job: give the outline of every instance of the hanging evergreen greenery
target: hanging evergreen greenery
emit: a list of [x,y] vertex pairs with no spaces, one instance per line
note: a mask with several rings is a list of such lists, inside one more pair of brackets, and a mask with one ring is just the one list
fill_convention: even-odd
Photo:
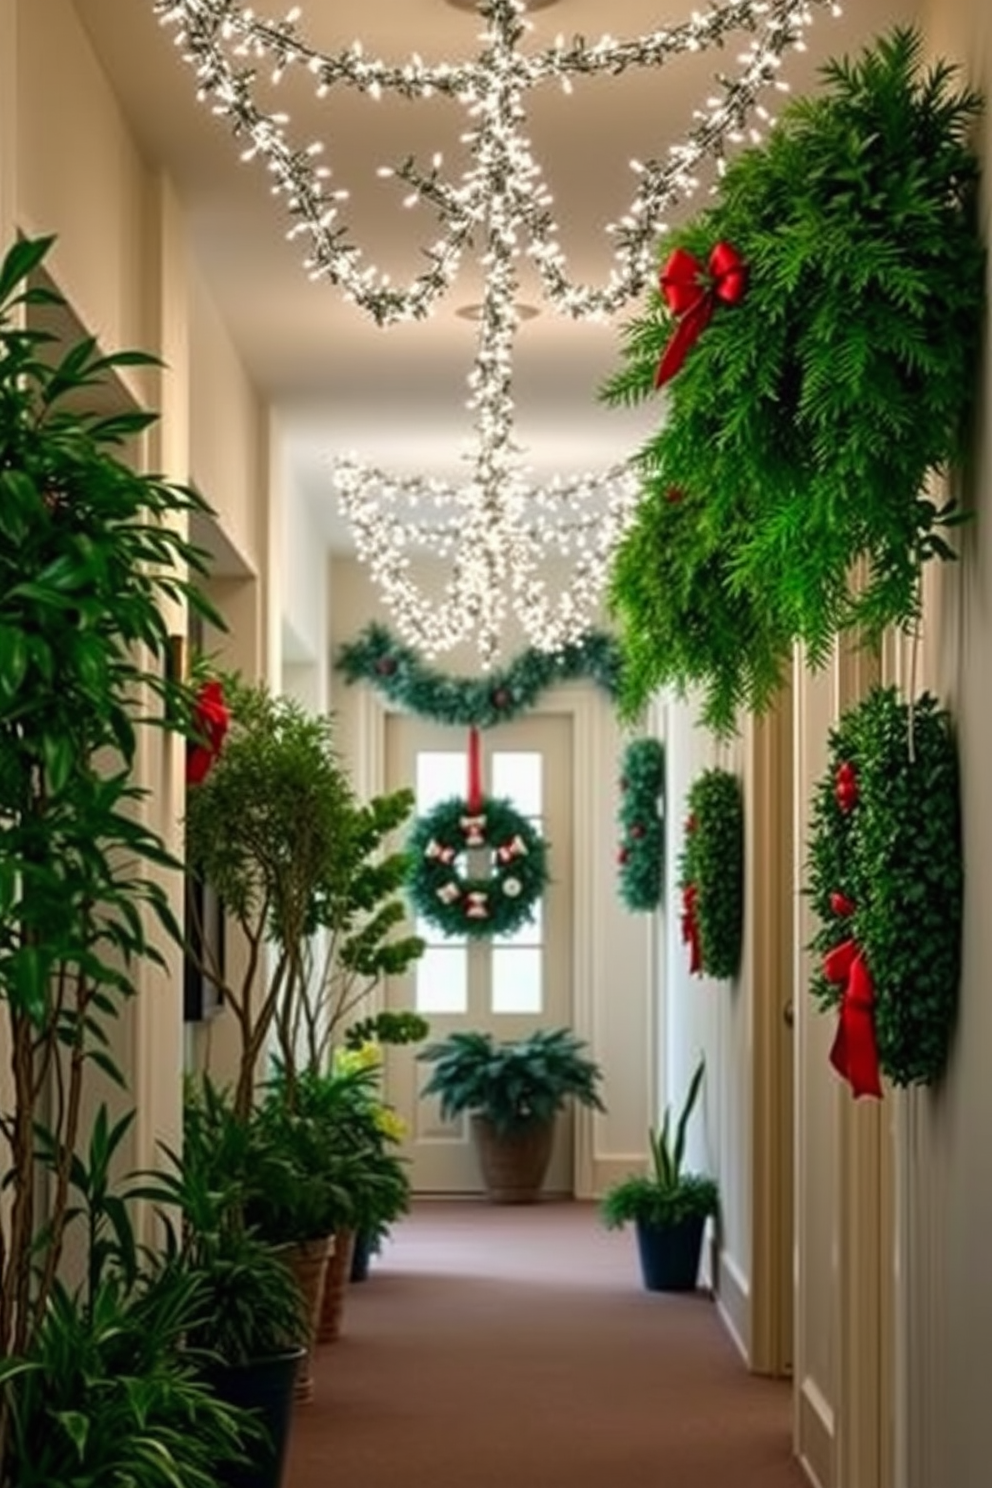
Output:
[[928,693],[909,708],[892,689],[878,689],[842,718],[830,737],[830,764],[814,793],[808,863],[808,891],[821,924],[811,947],[825,959],[810,988],[822,1008],[841,1008],[834,1065],[850,1079],[856,1094],[872,1092],[870,1076],[858,1078],[863,1046],[873,1036],[879,1068],[896,1084],[933,1083],[943,1070],[955,1011],[960,970],[963,879],[957,754],[949,716]]
[[715,767],[703,772],[693,783],[688,793],[684,845],[679,864],[679,885],[682,895],[682,933],[690,949],[690,971],[722,979],[733,979],[739,971],[743,925],[744,865],[744,826],[741,787],[736,775]]
[[371,622],[355,641],[341,646],[336,665],[348,682],[369,681],[388,701],[414,715],[446,725],[485,728],[513,720],[534,707],[541,693],[558,683],[588,678],[615,699],[620,688],[620,654],[616,639],[605,633],[591,631],[578,642],[552,653],[527,648],[505,668],[479,677],[462,678],[449,676],[426,665],[415,650],[396,640],[385,626]]
[[636,911],[654,911],[661,901],[664,875],[664,809],[665,759],[663,745],[652,737],[630,740],[623,753],[619,808],[620,845],[618,851],[620,896],[627,908]]
[[943,61],[924,71],[920,36],[901,28],[860,55],[825,66],[823,94],[791,103],[764,144],[740,153],[726,170],[716,203],[666,238],[661,284],[645,314],[626,327],[622,367],[602,392],[607,403],[644,401],[664,380],[671,400],[658,429],[638,454],[645,496],[612,573],[611,606],[621,628],[623,663],[622,712],[634,717],[658,686],[703,686],[705,722],[723,733],[732,730],[737,709],[767,707],[799,638],[814,665],[824,662],[835,633],[856,625],[872,643],[888,625],[909,625],[918,613],[920,563],[954,555],[941,532],[958,518],[923,495],[928,474],[954,461],[960,452],[984,315],[984,256],[976,225],[978,160],[968,141],[981,98],[952,86],[955,70]]
[[[455,797],[444,801],[416,821],[407,846],[410,860],[409,895],[417,913],[439,927],[447,936],[481,938],[510,934],[533,919],[535,906],[548,884],[547,845],[529,821],[518,813],[508,800],[483,797],[471,808],[465,799]],[[479,872],[479,858],[488,854],[487,872]]]

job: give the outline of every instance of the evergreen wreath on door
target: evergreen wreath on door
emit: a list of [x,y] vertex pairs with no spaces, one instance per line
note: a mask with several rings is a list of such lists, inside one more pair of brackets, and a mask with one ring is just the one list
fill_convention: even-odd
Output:
[[469,780],[467,796],[448,798],[416,820],[408,844],[410,863],[408,889],[415,911],[450,937],[488,938],[510,934],[534,918],[535,908],[549,881],[547,844],[531,823],[517,811],[509,800],[489,797],[482,790],[479,733],[472,728],[469,743]]
[[715,767],[700,774],[688,791],[684,843],[679,865],[683,940],[689,946],[690,973],[722,979],[735,979],[739,969],[743,928],[744,868],[744,826],[741,787],[736,775]]
[[881,1073],[900,1086],[934,1083],[944,1070],[955,1015],[959,981],[963,891],[958,760],[951,719],[928,693],[908,705],[893,688],[877,688],[842,718],[830,736],[830,764],[814,791],[808,859],[808,892],[821,923],[810,948],[821,958],[810,989],[820,1007],[839,1014],[831,1062],[857,1095],[881,1095]]

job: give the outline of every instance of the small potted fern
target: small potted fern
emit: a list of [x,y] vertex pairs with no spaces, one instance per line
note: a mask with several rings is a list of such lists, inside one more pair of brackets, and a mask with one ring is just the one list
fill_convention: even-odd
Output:
[[687,1126],[700,1092],[704,1073],[704,1060],[699,1060],[671,1138],[671,1109],[667,1107],[660,1130],[650,1130],[651,1174],[631,1175],[609,1189],[601,1200],[601,1213],[607,1228],[619,1228],[634,1223],[644,1287],[653,1291],[690,1291],[696,1287],[705,1221],[718,1212],[718,1189],[715,1180],[705,1175],[683,1171]]

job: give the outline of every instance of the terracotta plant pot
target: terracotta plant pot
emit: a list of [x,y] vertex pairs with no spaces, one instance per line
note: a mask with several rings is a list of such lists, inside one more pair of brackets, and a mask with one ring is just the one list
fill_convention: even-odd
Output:
[[282,1252],[285,1262],[292,1272],[303,1296],[305,1316],[308,1320],[310,1342],[299,1368],[295,1386],[295,1395],[298,1400],[309,1401],[313,1399],[314,1389],[312,1370],[312,1346],[316,1339],[322,1303],[328,1261],[334,1244],[334,1236],[328,1236],[321,1239],[289,1245]]
[[498,1133],[487,1118],[475,1113],[471,1118],[471,1128],[488,1197],[493,1203],[510,1204],[534,1203],[538,1198],[550,1160],[554,1133],[554,1122],[531,1123],[505,1134]]
[[335,1232],[333,1250],[328,1260],[316,1336],[316,1343],[332,1342],[339,1336],[341,1329],[345,1292],[350,1276],[356,1237],[355,1231],[351,1229],[340,1229]]

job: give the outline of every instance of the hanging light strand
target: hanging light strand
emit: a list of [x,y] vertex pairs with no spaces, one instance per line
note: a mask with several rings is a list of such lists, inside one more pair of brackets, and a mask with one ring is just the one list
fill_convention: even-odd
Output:
[[429,266],[404,288],[393,285],[351,239],[340,212],[348,193],[330,190],[333,167],[322,162],[322,145],[294,146],[288,140],[285,116],[265,112],[253,98],[254,73],[242,61],[265,62],[276,80],[292,67],[308,70],[320,97],[342,84],[376,99],[390,93],[410,100],[446,94],[471,109],[488,88],[496,69],[519,97],[540,84],[660,66],[684,54],[723,46],[738,31],[752,37],[736,76],[717,76],[717,92],[696,112],[684,139],[670,147],[667,159],[633,166],[638,186],[624,217],[607,227],[615,258],[604,286],[578,285],[570,279],[550,199],[526,139],[511,118],[503,119],[506,150],[541,190],[519,219],[550,304],[576,318],[611,316],[644,290],[653,269],[652,243],[665,228],[664,214],[697,189],[697,170],[707,158],[719,162],[741,133],[762,92],[775,82],[782,55],[802,41],[815,9],[825,5],[837,14],[836,0],[729,0],[679,25],[630,40],[561,38],[549,49],[523,54],[516,45],[529,26],[521,0],[479,0],[483,47],[475,62],[427,64],[417,57],[398,67],[366,55],[360,41],[332,56],[307,45],[298,32],[296,10],[281,22],[261,20],[234,0],[152,0],[162,23],[176,27],[176,41],[197,73],[199,93],[247,142],[245,158],[263,157],[293,221],[289,234],[308,237],[307,272],[336,284],[380,325],[424,317],[446,292],[485,215],[491,184],[482,158],[464,172],[457,186],[442,180],[437,162],[425,170],[412,157],[382,169],[407,188],[406,197],[432,206],[440,223],[439,239],[424,250]]
[[[163,24],[172,25],[185,58],[197,71],[199,96],[231,121],[247,161],[261,156],[290,215],[289,237],[307,239],[306,269],[314,279],[327,279],[380,325],[424,318],[450,286],[467,251],[479,252],[485,283],[476,354],[467,385],[474,437],[470,477],[460,485],[394,479],[356,461],[339,462],[333,477],[357,544],[403,637],[433,656],[474,634],[483,668],[492,664],[511,613],[535,647],[553,650],[580,638],[599,606],[612,554],[633,517],[640,483],[626,466],[536,488],[527,481],[515,435],[512,381],[521,259],[533,262],[549,305],[576,319],[611,317],[643,290],[654,270],[654,246],[670,206],[691,196],[707,159],[720,170],[728,147],[760,136],[749,118],[777,74],[784,52],[801,46],[814,9],[835,0],[724,0],[680,25],[631,40],[559,38],[551,48],[524,53],[519,46],[530,28],[523,0],[479,0],[482,48],[472,62],[427,64],[417,56],[398,67],[366,55],[360,41],[331,56],[306,45],[297,29],[298,7],[279,22],[262,20],[234,0],[152,0]],[[609,227],[614,258],[605,283],[596,287],[571,281],[547,183],[527,139],[525,97],[536,86],[551,82],[570,90],[574,79],[662,65],[680,56],[724,45],[738,31],[751,38],[734,76],[718,74],[715,90],[664,159],[632,164],[638,184],[626,216]],[[445,178],[440,154],[426,170],[413,157],[379,171],[402,184],[407,206],[426,205],[438,220],[437,240],[426,250],[428,267],[405,287],[395,286],[353,243],[342,215],[347,189],[332,187],[333,171],[319,142],[302,148],[290,143],[287,115],[267,111],[255,100],[256,75],[264,62],[276,84],[290,67],[309,71],[319,97],[342,85],[372,98],[449,96],[466,109],[469,127],[463,138],[471,164],[455,183]],[[452,563],[443,595],[425,594],[411,576],[412,554],[427,543]],[[567,562],[567,580],[552,584],[544,564],[552,548]]]

